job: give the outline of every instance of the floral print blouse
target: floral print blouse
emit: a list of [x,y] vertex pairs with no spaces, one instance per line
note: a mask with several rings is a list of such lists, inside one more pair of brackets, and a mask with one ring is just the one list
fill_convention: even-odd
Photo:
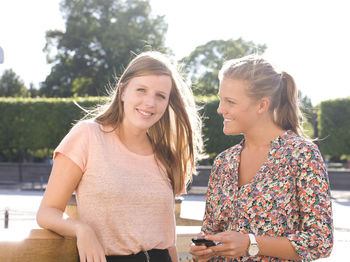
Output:
[[[206,234],[213,234],[225,231],[235,231],[243,233],[252,233],[256,235],[276,237],[287,237],[298,254],[307,262],[322,257],[329,256],[333,245],[333,234],[331,200],[330,196],[328,176],[323,160],[317,146],[291,131],[286,132],[271,142],[271,148],[267,159],[253,179],[249,183],[238,188],[238,174],[240,159],[240,155],[244,141],[230,148],[218,155],[214,162],[209,180],[205,213],[203,221],[202,231]],[[222,257],[215,257],[210,261],[287,261],[278,258],[262,256],[252,257],[246,256],[235,259],[227,260]]]

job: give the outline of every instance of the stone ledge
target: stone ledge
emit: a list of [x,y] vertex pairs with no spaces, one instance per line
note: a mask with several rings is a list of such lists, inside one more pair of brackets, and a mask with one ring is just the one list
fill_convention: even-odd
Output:
[[13,262],[21,261],[32,262],[57,262],[61,261],[70,262],[78,262],[78,255],[76,247],[76,240],[73,238],[64,238],[48,230],[42,229],[33,229],[17,231],[10,229],[2,229],[0,232],[0,261]]
[[[32,262],[57,262],[61,261],[70,262],[78,262],[78,255],[75,238],[65,238],[51,231],[44,229],[12,230],[14,229],[0,229],[0,261],[13,262],[21,261]],[[176,228],[177,236],[176,243],[179,255],[183,260],[191,260],[191,255],[188,253],[190,248],[191,238],[197,235],[200,231],[200,226],[177,226]]]

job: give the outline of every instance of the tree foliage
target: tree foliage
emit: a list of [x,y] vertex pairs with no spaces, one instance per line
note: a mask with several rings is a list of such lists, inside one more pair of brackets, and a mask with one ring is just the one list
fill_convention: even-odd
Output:
[[12,69],[8,69],[3,72],[3,74],[0,79],[0,97],[22,97],[26,96],[27,92],[27,90],[25,86],[23,81],[20,78]]
[[187,79],[192,82],[194,95],[211,95],[217,93],[219,82],[218,77],[218,73],[223,64],[224,61],[231,59],[236,58],[255,53],[260,54],[264,52],[267,46],[263,45],[257,45],[250,41],[248,42],[240,38],[236,40],[212,40],[203,45],[199,46],[188,56],[182,59],[181,61],[184,65],[184,69],[187,74]]
[[105,94],[105,87],[116,75],[120,75],[132,57],[132,53],[139,53],[145,49],[150,49],[162,51],[166,50],[164,37],[168,27],[162,16],[152,17],[151,8],[148,0],[63,0],[60,5],[64,17],[66,21],[66,31],[53,30],[46,32],[47,43],[44,49],[47,53],[48,62],[53,64],[51,72],[47,77],[41,88],[41,94],[50,97],[55,96],[68,97],[74,95],[88,95],[92,96]]
[[313,119],[314,110],[313,107],[311,100],[308,96],[304,95],[299,89],[298,91],[298,96],[299,106],[305,118],[305,120],[311,123],[312,123]]
[[316,110],[313,106],[310,98],[302,93],[299,89],[298,91],[298,98],[299,106],[303,116],[302,122],[304,131],[309,137],[316,138],[318,135],[318,131],[316,121],[317,121],[317,117]]

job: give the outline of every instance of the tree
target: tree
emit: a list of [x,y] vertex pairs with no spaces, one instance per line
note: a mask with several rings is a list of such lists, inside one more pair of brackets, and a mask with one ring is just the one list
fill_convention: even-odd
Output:
[[298,99],[300,108],[303,114],[303,115],[310,124],[314,123],[313,122],[314,109],[310,98],[302,93],[299,89],[298,91]]
[[30,97],[34,98],[39,96],[39,90],[35,88],[34,84],[32,83],[31,82],[28,90],[27,95],[29,97]]
[[7,71],[6,69],[0,79],[0,97],[22,97],[26,96],[27,90],[25,86],[23,81],[20,78],[12,69],[8,69]]
[[[48,55],[48,62],[53,64],[51,72],[47,77],[41,88],[41,95],[69,97],[75,94],[80,96],[87,95],[93,96],[105,94],[105,87],[115,76],[119,76],[128,63],[132,58],[132,53],[139,53],[147,49],[165,51],[164,36],[167,30],[167,26],[162,16],[151,17],[151,8],[148,0],[63,0],[60,5],[66,21],[66,31],[52,30],[46,33],[47,43],[44,50]],[[57,50],[55,55],[51,56],[52,50],[55,46]]]
[[222,66],[225,60],[236,58],[255,53],[261,54],[265,51],[266,47],[265,45],[257,45],[250,41],[250,42],[245,41],[240,38],[236,40],[212,40],[203,45],[199,46],[188,56],[182,59],[181,61],[184,65],[184,70],[187,74],[187,79],[192,82],[194,95],[211,95],[217,93],[219,83],[218,76],[218,72]]
[[[309,137],[316,138],[318,137],[318,131],[317,127],[316,118],[317,117],[310,98],[302,93],[299,89],[298,92],[298,98],[299,106],[303,116],[303,120],[302,122],[304,131]],[[317,143],[317,141],[314,142]]]

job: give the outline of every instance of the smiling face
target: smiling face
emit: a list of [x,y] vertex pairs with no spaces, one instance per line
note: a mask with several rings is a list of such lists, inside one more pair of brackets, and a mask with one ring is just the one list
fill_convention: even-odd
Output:
[[254,125],[258,119],[258,114],[259,106],[257,102],[249,97],[246,93],[246,90],[249,84],[247,81],[241,80],[236,79],[224,78],[220,85],[219,92],[220,104],[217,110],[217,112],[223,116],[224,120],[224,126],[223,130],[224,134],[229,135],[235,135],[244,134],[248,132]]
[[121,97],[123,104],[124,115],[122,125],[126,128],[130,128],[136,131],[145,132],[159,120],[163,115],[168,105],[172,85],[172,81],[170,77],[165,75],[146,75],[132,78],[123,91]]

